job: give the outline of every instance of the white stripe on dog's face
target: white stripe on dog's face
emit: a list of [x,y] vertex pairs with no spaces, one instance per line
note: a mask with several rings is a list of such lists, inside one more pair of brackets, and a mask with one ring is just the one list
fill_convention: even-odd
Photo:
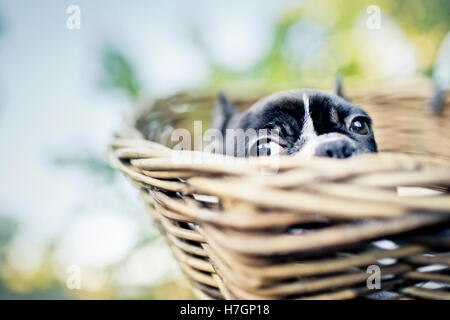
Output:
[[303,100],[304,112],[302,130],[301,136],[299,140],[302,146],[299,152],[296,153],[297,156],[306,157],[312,157],[315,151],[316,145],[313,141],[316,141],[318,136],[317,132],[315,130],[312,118],[310,112],[310,101],[308,95],[305,93],[303,93],[302,100]]
[[317,136],[317,134],[314,128],[313,121],[310,113],[309,106],[310,106],[309,102],[309,98],[306,93],[304,93],[302,99],[303,97],[304,111],[304,115],[302,133],[302,137],[307,141]]

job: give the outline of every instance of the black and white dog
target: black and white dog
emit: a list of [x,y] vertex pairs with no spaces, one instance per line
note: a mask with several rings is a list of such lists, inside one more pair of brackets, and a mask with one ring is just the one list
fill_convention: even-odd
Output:
[[372,122],[370,116],[359,107],[336,95],[317,90],[304,89],[281,92],[273,94],[258,101],[247,111],[242,113],[238,112],[224,94],[220,94],[213,118],[213,127],[219,130],[224,138],[219,152],[237,156],[271,156],[277,154],[287,154],[308,157],[318,156],[322,157],[345,158],[360,154],[377,152],[377,147],[372,129]]

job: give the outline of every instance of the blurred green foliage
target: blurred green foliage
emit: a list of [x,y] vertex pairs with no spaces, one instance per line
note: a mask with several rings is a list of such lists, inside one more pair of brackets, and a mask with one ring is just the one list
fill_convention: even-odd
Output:
[[120,89],[127,94],[130,98],[134,100],[136,99],[141,88],[134,68],[131,64],[120,51],[108,46],[103,50],[102,62],[105,73],[101,83],[105,88],[115,88]]
[[403,29],[410,33],[416,33],[420,34],[433,32],[437,34],[438,37],[446,34],[450,28],[450,1],[446,0],[385,0],[381,2],[397,20]]
[[[346,77],[363,77],[368,74],[371,66],[360,47],[359,39],[355,36],[354,28],[359,19],[367,14],[367,6],[376,5],[380,7],[383,19],[389,16],[397,23],[417,51],[419,73],[430,78],[437,49],[442,40],[450,29],[450,1],[446,0],[427,1],[423,0],[323,0],[321,1],[306,1],[286,11],[275,25],[273,32],[273,39],[271,47],[260,61],[248,69],[237,72],[228,69],[213,59],[209,59],[212,75],[210,85],[212,90],[229,89],[239,89],[243,84],[256,83],[261,87],[275,91],[279,88],[283,88],[295,86],[321,86],[332,81],[334,75],[340,74]],[[299,21],[311,21],[321,26],[326,30],[324,42],[326,45],[315,59],[322,60],[322,71],[311,70],[309,66],[311,60],[294,63],[284,52],[289,40],[289,32]],[[198,40],[201,36],[195,35],[196,42],[205,52],[209,52],[203,42]]]
[[[358,20],[368,14],[367,8],[374,4],[381,8],[383,17],[390,16],[399,26],[417,50],[419,73],[430,78],[436,53],[442,40],[450,29],[450,1],[446,0],[336,0],[322,0],[320,1],[305,1],[286,10],[275,25],[273,31],[273,40],[269,49],[257,63],[247,69],[238,71],[231,70],[213,59],[199,29],[193,28],[190,34],[191,41],[206,55],[212,75],[209,84],[209,89],[213,92],[223,89],[232,91],[253,86],[257,90],[268,88],[272,91],[282,88],[297,86],[321,86],[325,83],[332,83],[334,76],[338,74],[348,77],[364,77],[368,72],[370,65],[360,48],[359,40],[354,33],[354,27]],[[295,62],[285,53],[290,31],[299,21],[312,21],[326,29],[323,41],[326,45],[315,59],[323,60],[321,73],[310,69],[311,60]],[[107,77],[105,82],[110,87],[118,88],[135,100],[141,88],[137,79],[136,70],[119,50],[108,48],[104,51],[103,62]],[[151,88],[147,88],[147,92],[151,94]]]

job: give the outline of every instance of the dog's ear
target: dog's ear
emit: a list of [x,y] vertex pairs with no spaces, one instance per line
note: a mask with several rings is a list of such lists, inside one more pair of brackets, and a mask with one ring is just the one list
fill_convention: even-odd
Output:
[[213,115],[212,123],[212,127],[220,130],[224,133],[228,123],[233,116],[239,112],[236,109],[223,92],[218,93],[218,101],[217,101]]
[[345,95],[344,96],[343,87],[343,79],[342,75],[338,74],[335,79],[335,91],[336,95],[342,98],[347,99]]

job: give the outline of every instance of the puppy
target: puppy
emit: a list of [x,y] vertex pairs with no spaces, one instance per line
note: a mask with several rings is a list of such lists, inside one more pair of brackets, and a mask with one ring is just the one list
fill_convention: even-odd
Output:
[[220,94],[213,118],[213,128],[219,130],[223,138],[221,144],[215,141],[214,151],[239,157],[256,156],[272,156],[278,154],[298,155],[304,157],[319,157],[346,158],[360,154],[377,152],[377,146],[372,128],[371,118],[359,107],[336,95],[317,90],[304,89],[281,92],[273,94],[258,101],[247,111],[242,113],[238,112],[224,94]]

